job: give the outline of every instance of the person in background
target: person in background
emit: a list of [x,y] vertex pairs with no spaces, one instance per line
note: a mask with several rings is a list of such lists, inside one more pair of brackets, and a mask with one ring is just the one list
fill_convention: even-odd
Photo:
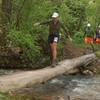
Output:
[[70,40],[72,41],[72,40],[69,33],[67,28],[65,28],[63,24],[60,22],[59,17],[59,13],[55,12],[52,14],[52,16],[51,20],[47,21],[48,22],[36,23],[35,26],[40,25],[48,25],[49,27],[48,41],[50,48],[51,53],[50,51],[51,55],[50,53],[51,57],[50,55],[51,62],[51,66],[54,67],[58,64],[57,59],[57,44],[59,40],[60,31],[61,27],[65,32]]
[[100,43],[100,24],[97,28],[95,37],[95,41],[96,43]]
[[94,32],[93,31],[90,23],[88,23],[85,29],[84,38],[85,43],[89,43],[91,45],[93,52],[94,50],[94,45],[93,47],[94,39]]

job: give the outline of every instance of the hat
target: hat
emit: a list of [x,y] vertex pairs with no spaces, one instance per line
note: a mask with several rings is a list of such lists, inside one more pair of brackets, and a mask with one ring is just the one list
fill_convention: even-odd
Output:
[[54,12],[52,16],[52,18],[60,17],[58,16],[60,15],[56,12]]
[[86,25],[89,27],[92,25],[89,23]]

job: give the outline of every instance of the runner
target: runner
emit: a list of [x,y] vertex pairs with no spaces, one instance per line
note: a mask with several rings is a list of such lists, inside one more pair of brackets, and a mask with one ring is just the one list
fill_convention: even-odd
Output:
[[97,27],[95,39],[96,43],[99,43],[100,45],[100,25]]
[[48,25],[49,27],[48,44],[49,43],[51,54],[50,53],[51,57],[50,55],[51,62],[51,66],[54,67],[58,64],[57,59],[57,44],[59,40],[60,29],[62,28],[65,32],[70,40],[72,41],[72,40],[68,31],[60,21],[59,18],[59,14],[56,12],[54,12],[52,16],[52,19],[46,22],[38,23],[34,24],[37,25]]
[[86,27],[84,35],[84,39],[85,43],[89,43],[91,46],[94,53],[94,44],[93,46],[94,40],[94,33],[91,27],[91,24],[89,22]]

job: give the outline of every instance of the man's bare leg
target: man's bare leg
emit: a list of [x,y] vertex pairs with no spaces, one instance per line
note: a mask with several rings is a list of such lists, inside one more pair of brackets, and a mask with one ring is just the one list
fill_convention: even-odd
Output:
[[57,43],[53,42],[55,43],[50,44],[51,50],[52,55],[51,53],[52,56],[52,62],[53,68],[56,64],[57,54]]

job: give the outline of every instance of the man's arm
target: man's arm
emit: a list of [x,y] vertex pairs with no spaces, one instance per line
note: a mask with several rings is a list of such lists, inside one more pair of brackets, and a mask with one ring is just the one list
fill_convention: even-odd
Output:
[[40,23],[38,22],[34,24],[34,26],[43,25],[48,25],[50,23],[50,19],[49,21],[42,22]]
[[40,25],[48,25],[50,23],[50,19],[49,21],[41,22]]

